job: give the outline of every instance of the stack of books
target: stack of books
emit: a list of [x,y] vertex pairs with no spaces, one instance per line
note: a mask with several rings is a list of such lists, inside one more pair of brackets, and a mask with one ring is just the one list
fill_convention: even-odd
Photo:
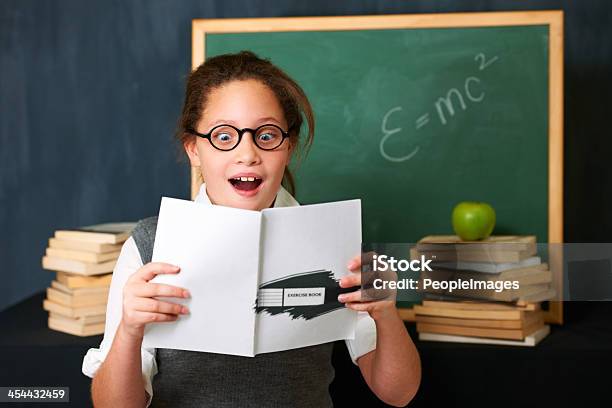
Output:
[[420,275],[420,290],[426,294],[423,306],[415,306],[415,317],[420,338],[430,340],[476,342],[488,342],[500,344],[534,345],[548,334],[549,327],[544,324],[540,302],[551,299],[556,295],[552,285],[552,273],[538,255],[535,236],[493,236],[481,241],[462,241],[458,236],[429,236],[420,240],[410,253],[413,259],[423,256],[431,260],[431,271],[424,270]]
[[106,307],[113,269],[119,256],[122,244],[130,235],[135,223],[107,223],[66,230],[57,230],[50,241],[42,260],[42,268],[56,272],[56,277],[47,290],[47,295],[42,307],[49,312],[48,324],[49,328],[78,336],[89,336],[104,333]]
[[511,345],[534,346],[550,333],[550,327],[544,324],[543,315],[538,303],[525,303],[507,304],[496,302],[446,301],[424,300],[422,305],[414,306],[416,325],[420,340]]

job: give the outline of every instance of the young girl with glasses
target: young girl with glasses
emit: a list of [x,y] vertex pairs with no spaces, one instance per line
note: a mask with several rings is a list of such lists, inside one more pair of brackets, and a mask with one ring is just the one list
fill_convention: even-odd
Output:
[[[190,311],[184,306],[154,297],[189,298],[188,288],[148,282],[158,274],[180,273],[180,266],[151,262],[156,216],[140,221],[124,245],[114,271],[108,302],[105,336],[99,349],[89,349],[83,363],[83,372],[92,378],[92,398],[95,406],[130,407],[156,406],[265,407],[272,406],[317,407],[332,406],[328,388],[334,376],[331,360],[332,343],[258,355],[250,357],[166,349],[150,349],[142,347],[145,326],[152,322],[169,324]],[[310,103],[300,86],[279,68],[249,52],[211,57],[190,75],[177,137],[193,166],[199,167],[203,181],[195,201],[251,210],[299,205],[282,183],[293,193],[295,185],[287,167],[299,148],[308,148],[314,138],[314,120]],[[359,313],[354,340],[346,340],[349,352],[371,390],[383,401],[394,406],[404,406],[414,397],[420,383],[420,358],[392,300],[362,301],[358,290],[340,295],[338,300]],[[357,256],[346,266],[352,273],[340,280],[342,288],[359,287],[361,283],[361,257]],[[303,118],[307,121],[308,133],[300,141]]]

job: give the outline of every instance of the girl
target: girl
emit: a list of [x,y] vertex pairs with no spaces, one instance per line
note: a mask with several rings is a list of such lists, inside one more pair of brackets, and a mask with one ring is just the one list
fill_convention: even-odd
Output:
[[[189,297],[188,289],[149,282],[158,273],[180,273],[180,266],[150,262],[155,232],[156,216],[140,221],[124,245],[114,271],[108,302],[105,336],[99,349],[90,349],[84,359],[83,372],[92,378],[92,400],[99,407],[188,406],[234,407],[251,406],[332,406],[328,388],[334,374],[331,364],[331,343],[280,352],[260,354],[253,358],[218,354],[141,347],[145,325],[153,322],[169,324],[190,311],[184,306],[154,297]],[[306,148],[312,143],[314,122],[311,106],[301,88],[279,68],[248,51],[210,58],[189,76],[178,138],[192,165],[199,167],[204,181],[195,201],[252,210],[274,207],[298,205],[290,193],[281,186],[283,180],[292,192],[293,183],[288,166],[298,146],[303,117],[308,121],[308,134],[303,144]],[[359,313],[355,339],[346,341],[353,362],[358,365],[367,385],[385,403],[403,407],[414,397],[420,383],[420,359],[392,300],[362,302],[360,291],[340,295],[339,300]],[[341,288],[361,285],[361,257],[357,256],[346,266],[353,273],[340,279]]]

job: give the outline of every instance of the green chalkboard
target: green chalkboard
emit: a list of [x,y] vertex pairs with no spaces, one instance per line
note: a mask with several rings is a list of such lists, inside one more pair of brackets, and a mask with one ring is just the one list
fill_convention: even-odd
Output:
[[310,153],[297,172],[297,198],[303,204],[355,198],[362,198],[363,242],[414,242],[426,235],[452,233],[450,215],[454,205],[463,199],[490,202],[498,213],[495,234],[535,234],[541,243],[548,240],[548,122],[549,28],[545,25],[526,26],[492,27],[241,33],[210,34],[206,36],[206,57],[248,49],[280,66],[301,84],[313,104],[316,121],[315,141]]

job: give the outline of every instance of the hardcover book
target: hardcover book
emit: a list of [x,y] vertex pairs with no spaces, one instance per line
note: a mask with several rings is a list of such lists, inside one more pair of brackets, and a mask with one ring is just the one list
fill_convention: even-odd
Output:
[[59,230],[55,231],[55,238],[65,240],[71,240],[96,243],[109,244],[117,244],[123,242],[129,238],[132,229],[137,224],[133,222],[121,222],[119,223],[108,223],[86,226],[73,229]]

